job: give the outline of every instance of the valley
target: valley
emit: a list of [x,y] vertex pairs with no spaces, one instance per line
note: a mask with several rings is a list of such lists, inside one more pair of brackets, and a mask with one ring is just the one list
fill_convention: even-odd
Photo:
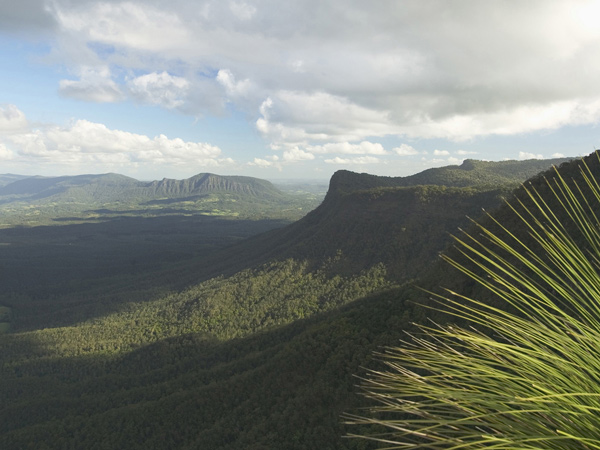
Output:
[[[410,177],[384,177],[340,171],[332,176],[326,197],[294,185],[295,197],[258,180],[237,180],[221,183],[215,178],[199,176],[185,182],[165,181],[141,186],[113,175],[110,179],[134,188],[128,208],[118,203],[115,186],[102,194],[87,181],[62,180],[27,189],[10,186],[27,180],[2,181],[3,208],[35,204],[43,218],[34,226],[21,215],[8,214],[15,222],[0,231],[0,327],[6,332],[0,336],[0,445],[4,448],[81,448],[342,449],[377,448],[367,441],[343,438],[349,432],[339,417],[369,403],[359,395],[357,375],[379,364],[374,352],[399,341],[413,323],[439,317],[418,305],[429,302],[421,288],[434,290],[440,285],[469,290],[473,288],[439,259],[440,252],[453,252],[451,235],[480,217],[483,209],[507,216],[502,199],[518,193],[519,185],[554,165],[575,177],[574,162],[565,159],[498,162],[466,161],[460,166],[432,169]],[[215,198],[216,209],[210,211],[207,198]],[[197,190],[212,185],[210,193]],[[96,204],[89,199],[95,189]]]

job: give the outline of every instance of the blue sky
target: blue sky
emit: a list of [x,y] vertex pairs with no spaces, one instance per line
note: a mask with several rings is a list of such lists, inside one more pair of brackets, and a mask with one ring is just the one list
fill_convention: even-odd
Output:
[[327,179],[338,169],[401,177],[432,167],[460,163],[466,158],[491,160],[545,158],[586,155],[600,145],[599,127],[600,115],[600,1],[381,0],[372,2],[345,0],[264,1],[238,0],[26,0],[0,3],[0,173],[55,175],[116,172],[140,179],[185,178],[201,172],[250,175],[268,179],[301,178]]

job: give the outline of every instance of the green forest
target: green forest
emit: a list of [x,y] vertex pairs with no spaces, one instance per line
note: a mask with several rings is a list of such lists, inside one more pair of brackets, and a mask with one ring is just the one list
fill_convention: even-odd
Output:
[[[551,202],[546,180],[558,172],[567,179],[580,180],[579,160],[565,160],[488,162],[467,160],[460,166],[432,169],[410,177],[385,177],[341,171],[333,175],[324,199],[297,186],[294,199],[262,182],[201,177],[184,183],[163,181],[152,188],[175,196],[173,201],[144,199],[151,213],[143,209],[138,195],[126,212],[90,219],[82,214],[95,208],[44,208],[44,222],[6,225],[0,232],[0,447],[10,449],[373,449],[382,447],[375,441],[348,436],[355,434],[376,435],[383,429],[381,423],[348,424],[347,416],[364,412],[374,401],[363,394],[362,379],[385,366],[381,353],[400,342],[421,323],[446,323],[451,317],[437,310],[431,297],[445,288],[505,309],[498,299],[444,259],[450,258],[468,266],[469,260],[453,242],[460,229],[476,234],[479,223],[496,230],[501,222],[523,241],[532,240],[504,199],[530,204],[523,182]],[[220,199],[236,196],[236,209],[221,215],[177,210],[196,184],[218,186]],[[293,204],[306,206],[315,201],[314,209],[295,216],[282,213]],[[600,164],[595,153],[585,159],[595,177],[600,177]],[[256,214],[244,214],[265,201],[271,205]],[[28,179],[7,180],[2,189],[7,196],[11,185]],[[91,192],[86,180],[77,180],[80,192]],[[29,194],[12,187],[20,203]],[[264,201],[257,189],[261,186],[271,192]],[[242,181],[253,187],[254,194],[239,185]]]

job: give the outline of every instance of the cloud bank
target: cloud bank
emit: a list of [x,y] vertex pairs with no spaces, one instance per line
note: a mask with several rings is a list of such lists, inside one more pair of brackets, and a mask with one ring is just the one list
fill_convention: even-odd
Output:
[[355,0],[306,0],[284,5],[276,0],[219,1],[215,0],[77,0],[28,0],[17,5],[0,6],[0,23],[10,30],[23,29],[52,35],[52,58],[67,67],[74,77],[61,80],[57,88],[63,96],[89,102],[117,102],[131,100],[198,117],[208,114],[242,113],[281,159],[258,158],[253,164],[264,166],[310,160],[326,154],[336,155],[327,162],[370,161],[383,155],[414,156],[419,153],[408,145],[385,150],[377,141],[389,136],[409,141],[421,139],[445,139],[458,142],[489,136],[508,136],[600,122],[600,29],[595,21],[600,14],[600,2],[584,0],[501,2],[426,0],[405,0],[401,2],[367,2]]
[[178,138],[171,139],[162,134],[154,137],[107,128],[105,125],[84,120],[78,120],[64,127],[55,126],[37,127],[29,127],[23,113],[11,105],[0,111],[0,159],[41,164],[72,167],[75,171],[92,163],[97,167],[107,170],[114,170],[126,165],[137,167],[152,166],[194,168],[226,167],[234,163],[233,159],[222,157],[220,148],[206,143],[185,141]]

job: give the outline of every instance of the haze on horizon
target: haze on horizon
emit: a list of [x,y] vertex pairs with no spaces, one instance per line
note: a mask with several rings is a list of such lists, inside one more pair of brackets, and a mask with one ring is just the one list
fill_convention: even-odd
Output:
[[266,178],[328,178],[335,170],[344,169],[381,175],[404,176],[432,167],[461,163],[466,158],[490,160],[544,158],[585,155],[599,145],[597,126],[600,118],[600,1],[548,1],[408,0],[371,2],[339,0],[307,0],[294,2],[222,0],[28,0],[0,3],[0,173],[51,175],[116,172],[139,179],[184,178],[203,172]]

